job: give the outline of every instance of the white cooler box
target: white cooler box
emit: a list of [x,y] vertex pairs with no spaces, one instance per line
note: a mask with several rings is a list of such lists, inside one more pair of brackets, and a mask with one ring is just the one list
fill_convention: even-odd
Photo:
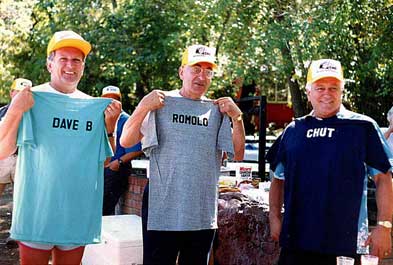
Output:
[[82,265],[131,265],[142,264],[143,260],[142,229],[141,218],[136,215],[117,215],[113,216],[104,216],[102,219],[102,227],[101,244],[94,244],[86,246],[82,261]]

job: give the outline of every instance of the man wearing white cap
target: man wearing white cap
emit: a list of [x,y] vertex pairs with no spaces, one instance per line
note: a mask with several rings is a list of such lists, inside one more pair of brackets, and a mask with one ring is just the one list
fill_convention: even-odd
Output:
[[[243,160],[245,137],[241,111],[231,98],[227,97],[211,100],[205,97],[217,66],[215,62],[215,49],[202,45],[194,45],[187,48],[183,54],[182,63],[178,73],[182,82],[181,90],[164,91],[154,90],[142,99],[131,116],[125,124],[121,141],[122,146],[131,146],[142,139],[142,149],[150,158],[149,188],[145,190],[142,211],[143,230],[144,264],[180,264],[207,264],[217,224],[218,178],[220,169],[222,153],[227,152],[237,160]],[[231,129],[230,120],[232,121],[233,133]]]
[[[0,160],[0,197],[5,189],[7,184],[12,183],[14,180],[16,160],[17,156],[16,152],[10,156],[4,159]],[[10,95],[11,99],[20,91],[27,87],[31,88],[32,84],[30,80],[22,78],[18,78],[14,80],[10,90]],[[8,104],[0,108],[0,122],[6,114],[10,104]]]
[[113,133],[121,108],[121,103],[113,100],[92,97],[78,90],[77,86],[84,72],[85,60],[92,46],[78,34],[72,31],[59,31],[54,34],[47,47],[47,69],[50,74],[50,82],[35,87],[22,90],[13,98],[4,121],[0,123],[0,158],[5,157],[18,149],[17,175],[15,179],[13,217],[10,237],[19,241],[20,264],[48,264],[52,255],[52,264],[80,264],[86,244],[99,243],[101,230],[103,175],[103,165],[106,157],[113,156],[107,134]]
[[[355,264],[360,264],[360,255],[369,252],[381,259],[391,254],[391,227],[393,204],[391,153],[376,122],[369,117],[346,110],[342,104],[342,97],[344,86],[343,70],[339,61],[328,59],[323,59],[312,62],[308,72],[306,90],[308,99],[314,110],[308,115],[294,120],[285,130],[269,151],[267,158],[274,173],[271,184],[269,197],[270,211],[269,217],[272,239],[279,240],[282,248],[278,265],[306,264],[335,265],[337,256],[348,256],[355,259]],[[367,207],[367,185],[368,175],[372,176],[376,185],[376,198],[378,209],[378,222],[375,229],[368,233]],[[283,217],[281,213],[283,202],[285,206]]]
[[[12,155],[0,160],[0,196],[2,195],[7,185],[14,182],[15,173],[17,156],[16,150]],[[20,91],[27,87],[32,87],[32,83],[30,80],[22,78],[17,78],[12,83],[10,91],[10,95],[11,99]],[[6,114],[10,104],[8,104],[0,108],[0,123]],[[17,246],[16,241],[8,237],[6,241],[7,246]]]
[[[116,206],[121,196],[127,189],[128,177],[131,173],[131,160],[134,159],[142,154],[141,148],[141,144],[139,143],[129,148],[125,148],[120,145],[120,139],[123,129],[123,127],[129,116],[126,112],[122,110],[116,125],[115,133],[109,135],[110,141],[114,140],[112,148],[114,151],[114,156],[112,156],[108,164],[105,165],[104,176],[104,186],[103,209],[103,215],[114,215]],[[121,93],[119,88],[115,86],[107,86],[102,89],[101,97],[114,99],[121,102]]]

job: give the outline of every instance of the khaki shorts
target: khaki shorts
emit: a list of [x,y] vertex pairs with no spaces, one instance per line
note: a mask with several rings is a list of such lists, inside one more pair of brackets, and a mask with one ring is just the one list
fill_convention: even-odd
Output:
[[0,160],[0,184],[4,184],[11,183],[14,181],[15,171],[17,157],[16,155],[12,155],[2,160]]

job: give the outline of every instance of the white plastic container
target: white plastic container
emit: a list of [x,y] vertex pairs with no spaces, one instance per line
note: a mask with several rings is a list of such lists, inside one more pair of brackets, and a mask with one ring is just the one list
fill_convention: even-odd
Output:
[[102,227],[101,244],[94,244],[86,246],[82,261],[82,265],[131,265],[142,264],[143,258],[142,229],[141,218],[136,215],[117,215],[113,216],[104,216],[102,219]]

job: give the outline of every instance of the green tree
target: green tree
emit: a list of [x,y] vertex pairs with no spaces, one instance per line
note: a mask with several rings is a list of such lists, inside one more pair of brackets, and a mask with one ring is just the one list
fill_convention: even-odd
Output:
[[48,0],[40,1],[13,1],[7,0],[0,3],[0,15],[3,19],[0,28],[5,34],[0,35],[0,44],[5,52],[0,55],[0,96],[5,99],[5,88],[10,84],[13,78],[21,76],[32,79],[35,84],[47,81],[49,76],[45,68],[46,45],[55,31],[69,29],[78,32],[93,44],[93,50],[87,59],[85,75],[78,87],[87,93],[98,96],[102,87],[109,85],[118,85],[125,96],[124,107],[130,111],[145,94],[155,88],[167,90],[181,87],[177,74],[182,52],[186,46],[197,43],[216,46],[220,68],[209,92],[212,97],[235,94],[238,88],[233,82],[242,80],[244,84],[256,83],[260,94],[270,95],[276,88],[281,91],[290,90],[291,102],[297,117],[308,112],[304,90],[307,68],[311,60],[326,57],[341,60],[348,81],[345,98],[354,109],[372,116],[381,124],[386,124],[384,116],[392,101],[392,5],[391,1],[385,0],[366,1],[350,0],[337,1],[325,0],[314,1],[306,0],[291,1],[245,0],[168,1],[158,0],[111,1],[107,0],[85,1]]

